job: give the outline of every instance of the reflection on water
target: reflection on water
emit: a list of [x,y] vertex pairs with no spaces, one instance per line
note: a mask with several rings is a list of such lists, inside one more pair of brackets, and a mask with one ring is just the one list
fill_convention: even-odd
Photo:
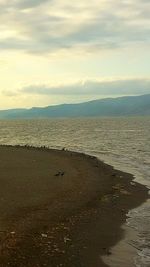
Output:
[[[134,174],[136,180],[150,187],[150,117],[139,117],[135,118],[129,117],[131,118],[108,118],[64,119],[31,120],[13,121],[0,121],[0,144],[11,144],[13,145],[18,144],[22,145],[27,144],[35,146],[40,146],[44,145],[53,148],[60,148],[64,147],[76,151],[85,152],[96,156],[119,169]],[[137,241],[137,246],[142,246],[142,250],[140,247],[140,252],[136,259],[137,266],[143,266],[148,267],[147,262],[150,262],[150,256],[148,246],[150,247],[150,231],[149,227],[150,215],[150,206],[149,203],[129,213],[131,217],[128,221],[129,225],[137,229],[139,234],[139,238]]]

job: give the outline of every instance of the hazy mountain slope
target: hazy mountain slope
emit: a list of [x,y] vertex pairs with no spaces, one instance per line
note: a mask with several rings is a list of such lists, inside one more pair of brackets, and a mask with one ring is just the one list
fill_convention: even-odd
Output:
[[147,95],[137,96],[122,97],[118,98],[111,98],[96,100],[88,102],[77,104],[65,104],[53,106],[49,106],[44,108],[38,108],[11,110],[4,111],[0,111],[0,118],[5,118],[9,119],[16,118],[33,118],[56,117],[70,117],[93,116],[119,116],[150,115],[150,94]]
[[0,119],[12,117],[19,116],[20,112],[22,114],[24,112],[26,112],[26,109],[10,109],[6,110],[0,110]]

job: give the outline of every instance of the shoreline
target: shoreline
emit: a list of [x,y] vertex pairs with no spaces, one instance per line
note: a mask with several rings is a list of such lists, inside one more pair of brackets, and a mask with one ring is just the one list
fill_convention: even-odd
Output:
[[81,153],[63,150],[51,149],[43,147],[0,145],[0,169],[2,176],[0,179],[3,189],[0,190],[2,195],[0,209],[2,216],[0,224],[1,241],[0,242],[0,267],[26,267],[45,266],[54,267],[58,266],[71,267],[89,267],[108,266],[101,261],[101,256],[111,254],[110,248],[116,244],[123,238],[124,232],[121,227],[126,220],[128,211],[139,206],[148,199],[148,190],[145,186],[133,181],[134,177],[130,174],[115,170],[112,166],[105,163],[93,156]]

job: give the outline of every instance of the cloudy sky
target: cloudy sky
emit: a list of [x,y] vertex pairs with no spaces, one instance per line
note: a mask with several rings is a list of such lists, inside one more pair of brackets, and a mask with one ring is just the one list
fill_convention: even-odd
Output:
[[45,106],[53,104],[79,102],[94,99],[108,97],[115,97],[125,95],[137,95],[150,93],[150,0],[79,0],[74,1],[66,0],[0,0],[0,109],[20,107]]

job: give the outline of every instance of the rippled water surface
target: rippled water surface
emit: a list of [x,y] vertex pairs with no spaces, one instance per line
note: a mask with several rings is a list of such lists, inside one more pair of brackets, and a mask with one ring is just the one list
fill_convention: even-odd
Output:
[[[64,147],[76,151],[85,152],[96,156],[119,169],[134,174],[136,180],[146,185],[150,188],[150,117],[139,117],[131,118],[97,118],[75,119],[61,119],[39,120],[5,121],[0,121],[0,144],[18,144],[22,145],[27,144],[35,146],[39,146],[43,145],[54,148],[60,148]],[[138,239],[135,241],[138,248],[135,260],[136,266],[149,267],[150,265],[150,203],[148,202],[137,209],[130,212],[130,218],[127,223],[132,227],[136,228],[138,232]]]

